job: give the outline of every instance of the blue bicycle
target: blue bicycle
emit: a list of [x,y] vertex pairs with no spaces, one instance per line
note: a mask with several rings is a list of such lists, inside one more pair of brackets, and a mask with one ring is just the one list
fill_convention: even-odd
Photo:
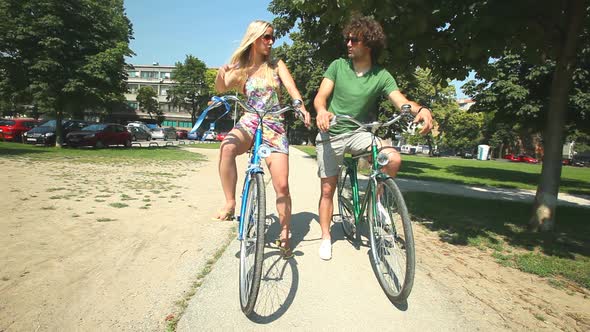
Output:
[[240,214],[237,218],[239,223],[238,230],[238,239],[240,243],[240,267],[239,278],[240,302],[242,311],[248,316],[252,313],[255,306],[258,294],[262,272],[265,238],[266,214],[266,200],[263,169],[260,162],[271,154],[271,148],[262,142],[263,135],[262,120],[265,115],[279,115],[293,109],[301,118],[300,110],[301,102],[297,100],[292,105],[264,110],[257,110],[248,105],[235,96],[228,95],[221,97],[213,97],[213,103],[207,109],[212,109],[221,105],[225,106],[228,113],[231,108],[229,102],[235,102],[247,112],[256,114],[260,118],[254,137],[241,197]]

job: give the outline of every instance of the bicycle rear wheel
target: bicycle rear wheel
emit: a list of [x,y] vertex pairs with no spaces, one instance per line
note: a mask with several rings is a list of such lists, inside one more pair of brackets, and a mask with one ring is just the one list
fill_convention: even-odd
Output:
[[341,223],[344,233],[350,240],[354,240],[354,235],[356,231],[353,202],[353,194],[350,170],[345,166],[341,166],[340,172],[337,185],[338,197],[338,205]]
[[403,302],[409,295],[413,285],[415,269],[415,252],[412,228],[409,214],[402,195],[392,178],[378,180],[375,190],[376,202],[373,202],[373,196],[369,198],[371,202],[368,206],[368,218],[370,230],[371,256],[380,285],[388,297],[394,302]]
[[265,189],[262,173],[251,174],[249,181],[249,189],[246,197],[242,198],[247,200],[246,211],[245,215],[240,217],[243,223],[243,233],[241,242],[240,257],[240,302],[242,311],[248,316],[252,313],[255,305],[259,290],[262,271],[264,250],[265,224],[266,213],[265,208]]

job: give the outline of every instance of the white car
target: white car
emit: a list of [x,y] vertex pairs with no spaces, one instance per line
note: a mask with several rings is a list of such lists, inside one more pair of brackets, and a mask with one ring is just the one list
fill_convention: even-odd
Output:
[[151,131],[152,139],[160,139],[164,140],[173,139],[178,139],[175,129],[170,127],[163,128],[159,127],[160,128],[152,129]]
[[209,130],[205,132],[204,131],[202,138],[203,141],[215,141],[216,139],[217,133],[214,131]]
[[142,122],[131,122],[127,124],[127,127],[138,127],[142,129],[148,133],[152,132],[151,131],[151,130],[147,125]]

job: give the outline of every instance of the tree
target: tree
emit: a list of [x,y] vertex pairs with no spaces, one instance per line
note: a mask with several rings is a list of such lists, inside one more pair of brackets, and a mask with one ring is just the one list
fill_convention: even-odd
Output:
[[443,140],[444,145],[455,151],[473,153],[482,139],[482,129],[484,121],[483,113],[472,113],[465,111],[459,110],[451,114],[448,119],[447,128]]
[[157,93],[152,87],[148,86],[143,86],[139,88],[138,93],[136,99],[142,112],[146,113],[153,119],[155,114],[158,125],[160,125],[164,118],[162,110],[159,108],[159,104],[157,98]]
[[584,29],[590,27],[589,7],[586,0],[539,1],[525,0],[515,2],[470,0],[453,2],[440,0],[424,1],[407,0],[393,1],[339,1],[325,0],[307,1],[273,0],[268,9],[278,16],[273,22],[278,34],[285,33],[296,26],[305,39],[318,47],[317,57],[334,58],[344,53],[341,38],[342,27],[353,12],[372,16],[384,26],[385,31],[391,31],[383,59],[385,66],[395,73],[410,73],[418,66],[431,69],[441,78],[452,78],[463,79],[471,69],[477,72],[487,65],[490,58],[499,58],[507,51],[523,55],[528,62],[536,63],[550,59],[556,63],[551,74],[550,101],[547,116],[544,145],[545,155],[530,224],[532,230],[549,230],[553,228],[561,168],[561,154],[568,97],[576,64],[576,54]]
[[184,62],[177,62],[176,67],[173,72],[173,78],[177,83],[172,89],[168,90],[168,100],[177,107],[184,108],[190,112],[191,116],[191,121],[194,125],[200,111],[212,97],[215,76],[216,72],[213,70],[208,70],[204,62],[197,58],[191,55],[187,55]]
[[124,100],[126,69],[124,58],[133,54],[128,45],[132,34],[131,24],[124,12],[123,0],[94,1],[90,0],[0,0],[0,68],[6,75],[2,77],[0,97],[15,102],[31,103],[41,111],[54,115],[57,121],[57,143],[61,146],[62,136],[61,120],[64,115],[78,114],[87,109],[107,110],[115,105],[122,104]]
[[[291,45],[283,45],[273,50],[273,56],[284,61],[292,75],[296,85],[302,95],[303,103],[312,116],[316,113],[313,104],[314,99],[322,79],[327,66],[325,62],[314,58],[316,48],[311,44],[305,41],[299,33],[291,33],[290,37],[293,42]],[[294,118],[292,114],[286,114],[286,126],[290,141],[304,141],[307,143],[313,143],[318,131],[313,120],[309,129],[305,128],[303,122]],[[283,101],[290,100],[290,97],[283,87],[281,99]]]

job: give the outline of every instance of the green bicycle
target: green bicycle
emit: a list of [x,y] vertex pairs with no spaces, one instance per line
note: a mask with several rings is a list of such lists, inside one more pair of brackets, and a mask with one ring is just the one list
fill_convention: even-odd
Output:
[[[356,130],[365,130],[372,133],[371,151],[345,159],[344,164],[341,168],[337,184],[339,216],[345,235],[351,240],[360,241],[360,234],[358,230],[361,222],[366,221],[369,225],[369,236],[371,252],[370,257],[374,265],[376,275],[383,290],[393,303],[404,302],[408,297],[412,289],[415,270],[415,252],[413,235],[410,217],[401,192],[393,178],[379,170],[388,163],[388,155],[379,152],[379,142],[376,135],[377,130],[391,125],[396,122],[411,117],[409,113],[410,105],[403,105],[401,113],[392,119],[384,123],[375,122],[364,124],[348,116],[338,115],[333,118],[337,121],[351,121],[360,127]],[[362,197],[359,191],[359,181],[357,175],[357,165],[359,158],[371,155],[372,165],[367,184]]]

